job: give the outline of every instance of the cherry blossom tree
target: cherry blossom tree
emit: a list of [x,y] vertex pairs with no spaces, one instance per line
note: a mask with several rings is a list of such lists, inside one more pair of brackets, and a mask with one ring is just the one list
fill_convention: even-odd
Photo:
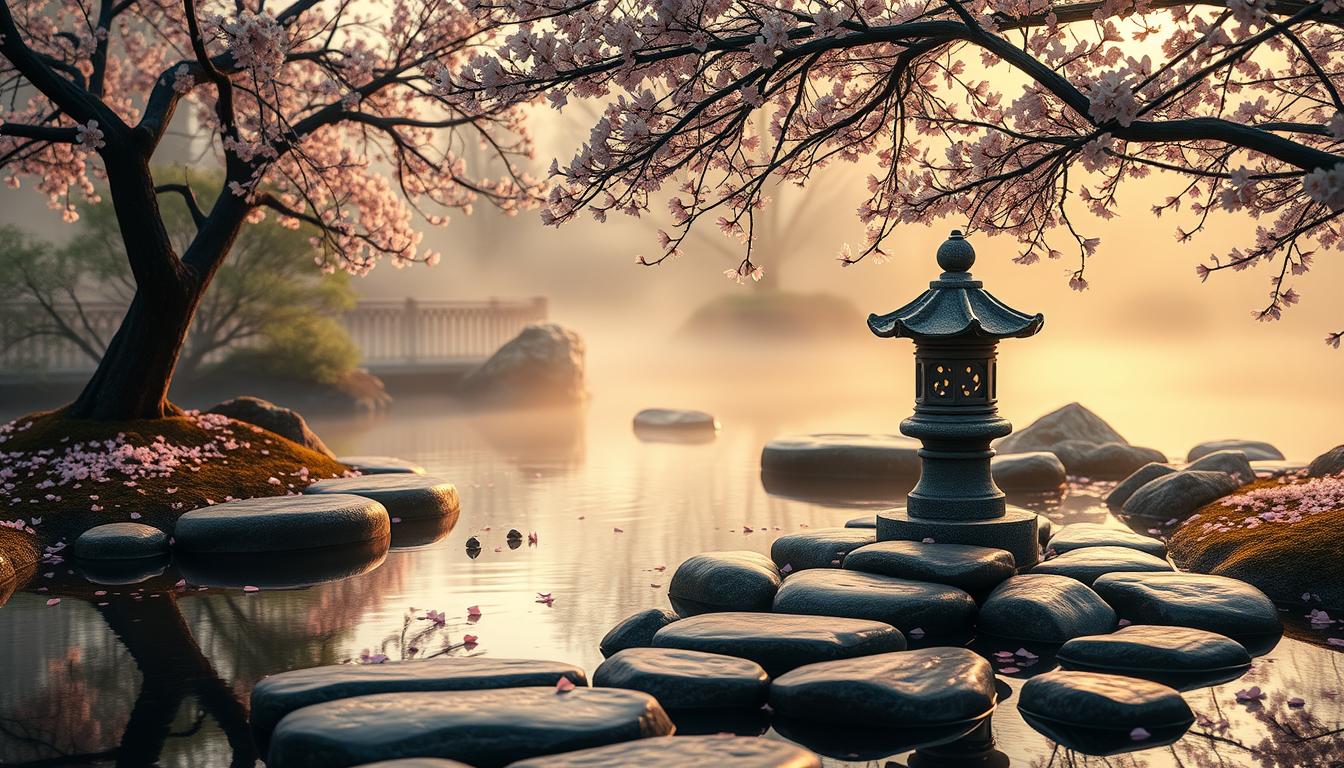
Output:
[[[1113,217],[1123,183],[1162,173],[1180,180],[1180,192],[1153,205],[1153,215],[1180,214],[1175,237],[1184,243],[1222,217],[1255,218],[1254,238],[1197,265],[1197,278],[1260,267],[1271,275],[1268,301],[1253,314],[1272,321],[1300,298],[1293,286],[1322,252],[1339,248],[1344,207],[1344,97],[1344,4],[1337,0],[909,0],[476,0],[489,18],[514,25],[492,55],[478,54],[452,72],[453,88],[479,94],[483,104],[502,104],[543,96],[560,109],[571,99],[598,100],[606,106],[576,155],[550,169],[557,178],[542,216],[554,224],[588,211],[600,220],[615,210],[637,216],[666,200],[671,225],[661,232],[659,253],[639,261],[654,265],[676,255],[694,225],[706,216],[744,244],[741,263],[726,274],[739,281],[763,274],[752,247],[759,214],[774,181],[802,183],[827,163],[861,163],[870,171],[856,208],[867,229],[867,242],[839,250],[843,264],[883,257],[897,225],[951,217],[975,231],[1012,236],[1020,245],[1016,262],[1069,258],[1071,287],[1087,289],[1086,267],[1101,241],[1087,232],[1088,217]],[[764,154],[751,121],[766,114],[772,143]],[[1338,347],[1344,332],[1334,332],[1326,342]]]
[[[389,0],[374,7],[351,0],[294,0],[276,9],[263,0],[0,0],[0,172],[11,185],[29,184],[73,220],[78,198],[96,198],[95,183],[108,189],[137,288],[128,312],[87,386],[68,411],[71,417],[103,419],[154,418],[174,411],[166,392],[193,315],[241,227],[269,215],[288,226],[311,225],[317,232],[312,241],[319,267],[363,274],[384,258],[396,265],[437,261],[438,255],[421,250],[417,223],[444,224],[451,209],[467,211],[481,199],[513,211],[535,199],[542,189],[517,164],[532,151],[516,105],[497,100],[491,104],[449,88],[447,73],[464,65],[495,34],[488,14],[474,14],[454,0]],[[191,183],[157,179],[150,167],[179,106],[192,108],[198,131],[223,165],[223,188],[199,197],[214,202],[202,207]],[[162,195],[180,196],[190,211],[196,233],[179,253],[158,207]],[[488,150],[493,168],[469,168],[461,149],[478,143]]]

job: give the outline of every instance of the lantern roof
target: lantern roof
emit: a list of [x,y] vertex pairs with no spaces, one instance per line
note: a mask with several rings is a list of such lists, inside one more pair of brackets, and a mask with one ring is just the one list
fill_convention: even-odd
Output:
[[953,230],[949,238],[938,248],[937,261],[944,271],[937,280],[931,281],[929,289],[912,301],[893,312],[883,315],[871,314],[868,319],[870,330],[879,337],[905,337],[917,340],[962,337],[985,339],[1025,338],[1035,334],[1043,328],[1044,318],[1042,314],[1028,315],[1008,306],[983,289],[983,284],[969,273],[975,257],[973,249],[960,230]]

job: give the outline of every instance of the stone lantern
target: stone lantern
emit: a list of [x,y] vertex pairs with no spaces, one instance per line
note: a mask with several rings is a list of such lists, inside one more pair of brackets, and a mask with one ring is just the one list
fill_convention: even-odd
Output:
[[1028,567],[1040,560],[1036,513],[1009,505],[990,474],[991,440],[1011,434],[1012,425],[998,414],[996,404],[996,346],[1001,339],[1030,337],[1040,331],[1045,320],[1042,314],[1028,315],[1008,307],[987,292],[968,271],[976,260],[973,248],[958,229],[938,248],[937,261],[943,272],[920,297],[887,315],[869,315],[868,326],[878,337],[905,337],[915,341],[915,413],[901,423],[900,432],[921,441],[921,478],[907,497],[907,506],[878,514],[877,540],[927,540],[1001,548],[1012,552],[1019,567]]

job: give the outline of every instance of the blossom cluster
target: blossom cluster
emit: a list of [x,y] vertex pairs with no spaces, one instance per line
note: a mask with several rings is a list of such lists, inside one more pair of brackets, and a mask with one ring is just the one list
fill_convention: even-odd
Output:
[[1211,519],[1209,514],[1189,518],[1183,525],[1192,525],[1198,521],[1201,539],[1210,534],[1235,530],[1253,530],[1263,525],[1278,524],[1294,524],[1320,514],[1344,509],[1344,474],[1298,481],[1286,476],[1280,478],[1278,484],[1258,487],[1224,497],[1218,504],[1230,512]]

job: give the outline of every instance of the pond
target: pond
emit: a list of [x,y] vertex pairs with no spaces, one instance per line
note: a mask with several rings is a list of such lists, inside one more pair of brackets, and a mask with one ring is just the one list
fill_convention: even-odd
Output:
[[[787,397],[768,395],[769,383],[790,375],[789,369],[710,390],[665,377],[650,382],[609,375],[585,409],[484,414],[462,412],[445,399],[403,400],[387,416],[313,420],[314,427],[339,454],[395,454],[457,482],[463,511],[456,527],[432,542],[401,541],[383,560],[356,564],[353,576],[282,589],[282,577],[242,573],[233,588],[180,586],[174,569],[139,585],[104,586],[48,607],[49,596],[81,578],[63,565],[47,570],[0,607],[0,765],[252,765],[257,761],[245,718],[248,695],[258,679],[278,671],[353,660],[366,651],[399,657],[404,619],[410,609],[443,611],[448,620],[433,642],[451,642],[450,653],[554,659],[593,669],[602,661],[597,642],[610,626],[635,610],[667,606],[666,585],[676,564],[694,553],[742,548],[766,553],[775,536],[804,528],[830,526],[887,505],[881,500],[818,498],[766,486],[758,469],[763,442],[784,433],[846,430],[893,431],[911,401],[876,382],[856,390],[828,383],[824,375]],[[1293,611],[1284,614],[1289,633],[1240,680],[1184,694],[1201,720],[1176,744],[1107,758],[1091,757],[1057,745],[1028,726],[1015,710],[1016,693],[1030,674],[1050,668],[1048,659],[1000,677],[1003,700],[992,719],[992,739],[963,744],[971,756],[884,754],[882,744],[817,743],[832,765],[1129,766],[1332,766],[1344,759],[1344,655],[1319,644],[1327,632],[1305,627]],[[646,405],[712,408],[725,425],[715,440],[701,443],[642,442],[629,427],[632,414]],[[1075,487],[1060,499],[1023,499],[1059,523],[1106,519],[1095,488]],[[1235,691],[1256,684],[1268,694],[1261,703],[1236,703]],[[508,530],[537,534],[535,544],[507,540]],[[989,643],[976,648],[989,655],[1017,645]],[[474,558],[466,550],[469,536],[483,544]],[[478,638],[470,649],[459,644],[467,633]]]

